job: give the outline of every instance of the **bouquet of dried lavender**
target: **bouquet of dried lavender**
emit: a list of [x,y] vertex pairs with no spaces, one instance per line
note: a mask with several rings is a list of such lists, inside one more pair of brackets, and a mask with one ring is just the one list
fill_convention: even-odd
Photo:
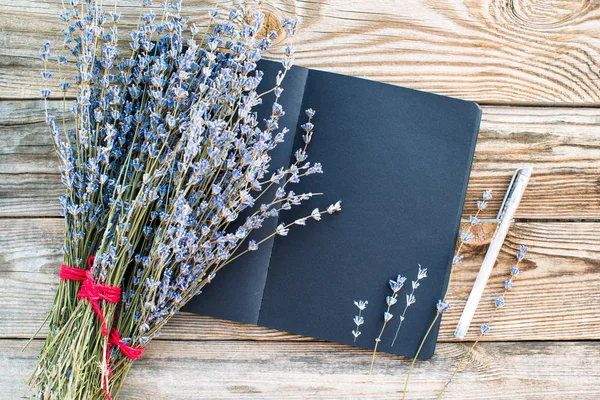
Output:
[[[315,209],[306,217],[280,226],[260,242],[248,241],[249,233],[261,227],[264,221],[318,194],[292,192],[288,186],[309,175],[322,172],[321,164],[307,162],[307,148],[314,130],[310,120],[315,112],[308,109],[303,146],[295,154],[295,162],[270,174],[270,152],[283,140],[287,130],[277,124],[284,111],[278,101],[283,90],[281,84],[293,61],[294,46],[287,46],[281,70],[271,90],[275,97],[268,120],[259,123],[255,110],[266,94],[256,92],[263,75],[255,65],[276,37],[275,33],[262,34],[264,17],[259,8],[234,7],[223,19],[216,10],[210,13],[211,28],[205,36],[181,14],[181,1],[163,2],[158,18],[148,0],[144,0],[137,28],[130,33],[129,56],[120,58],[117,4],[108,10],[89,0],[81,2],[73,0],[60,16],[65,24],[65,45],[77,64],[77,99],[72,108],[76,128],[69,129],[46,112],[58,154],[66,193],[62,199],[66,224],[64,264],[60,275],[62,279],[50,317],[51,329],[30,382],[47,399],[96,399],[117,394],[133,360],[141,356],[145,346],[190,298],[213,280],[220,269],[276,234],[285,236],[291,225],[304,225],[308,219],[320,220],[322,214],[340,211],[339,202],[322,211]],[[45,44],[40,55],[44,63],[43,79],[49,80],[50,44]],[[281,24],[291,38],[297,30],[296,20],[286,19]],[[61,78],[59,87],[66,92],[70,85]],[[256,210],[244,219],[240,215],[247,209]],[[68,61],[63,55],[56,57],[61,65]],[[41,93],[46,100],[51,92],[45,88]]]

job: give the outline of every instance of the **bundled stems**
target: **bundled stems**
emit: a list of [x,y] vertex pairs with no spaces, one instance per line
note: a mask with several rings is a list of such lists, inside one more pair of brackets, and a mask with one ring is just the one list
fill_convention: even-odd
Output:
[[[333,214],[341,209],[340,201],[288,224],[280,224],[273,233],[257,242],[250,235],[268,220],[321,194],[317,193],[294,193],[289,187],[310,175],[323,173],[321,163],[308,161],[307,148],[313,133],[313,110],[305,110],[309,121],[302,125],[304,145],[294,154],[295,162],[272,171],[270,152],[286,138],[287,128],[278,125],[285,112],[279,102],[284,77],[293,64],[294,46],[288,46],[273,88],[259,94],[257,89],[263,77],[256,64],[277,36],[273,31],[260,38],[265,15],[235,5],[222,20],[216,10],[210,11],[211,31],[200,42],[186,37],[199,35],[199,30],[181,15],[181,0],[164,1],[159,19],[152,9],[141,14],[138,25],[130,34],[131,57],[119,59],[117,7],[109,12],[92,0],[71,0],[71,8],[63,10],[61,20],[66,23],[65,47],[76,60],[77,99],[74,104],[75,130],[61,128],[46,107],[46,117],[61,164],[61,173],[66,192],[61,201],[66,227],[64,254],[65,267],[84,269],[87,257],[96,256],[86,277],[86,284],[122,288],[119,305],[101,301],[101,317],[93,313],[88,301],[76,298],[79,282],[61,281],[49,320],[51,328],[29,383],[50,399],[97,399],[98,393],[117,394],[131,363],[116,346],[111,347],[99,320],[105,320],[109,330],[115,326],[125,346],[143,349],[180,308],[214,279],[218,272],[232,261],[254,250],[275,235],[286,236],[292,225],[305,225],[308,219],[320,220],[323,214]],[[261,125],[255,109],[268,95],[273,99],[270,116]],[[39,52],[44,63],[43,80],[49,80],[46,64],[51,55],[49,42]],[[281,24],[291,38],[297,32],[297,21],[286,17]],[[48,99],[51,90],[44,89],[41,96]],[[68,88],[67,82],[60,82],[64,93]],[[262,199],[267,191],[273,199]],[[143,0],[144,8],[152,2]],[[58,55],[61,64],[66,58]]]

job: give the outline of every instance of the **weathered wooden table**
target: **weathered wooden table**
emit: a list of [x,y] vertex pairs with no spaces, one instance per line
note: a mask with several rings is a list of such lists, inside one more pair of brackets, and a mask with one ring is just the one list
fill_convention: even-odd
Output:
[[[523,272],[492,327],[492,332],[468,360],[444,397],[457,399],[600,399],[600,150],[600,2],[592,0],[518,0],[290,1],[272,6],[274,14],[297,13],[304,23],[296,43],[298,64],[478,101],[483,107],[483,119],[464,215],[469,216],[480,193],[488,187],[502,193],[515,167],[525,164],[534,165],[535,173],[477,313],[473,326],[487,321],[493,308],[490,299],[501,291],[503,280],[519,243],[531,247]],[[47,38],[60,44],[58,15],[62,0],[4,0],[0,5],[0,399],[16,399],[26,394],[25,380],[34,363],[40,339],[22,353],[21,348],[42,322],[49,308],[57,282],[63,226],[58,211],[58,197],[62,190],[50,139],[43,121],[38,49]],[[408,366],[407,359],[380,354],[373,376],[367,373],[371,353],[274,331],[185,314],[174,319],[161,338],[154,341],[132,371],[122,399],[194,399],[201,398],[306,399],[398,399]],[[452,334],[494,227],[482,225],[455,274],[449,298],[455,309],[444,317],[437,354],[431,361],[418,363],[410,389],[410,398],[433,398],[470,344],[454,342]],[[208,4],[185,0],[186,11],[202,20]],[[123,1],[124,23],[135,20],[137,1]],[[500,203],[497,195],[486,216],[494,216]],[[63,107],[60,100],[50,102],[55,111]]]

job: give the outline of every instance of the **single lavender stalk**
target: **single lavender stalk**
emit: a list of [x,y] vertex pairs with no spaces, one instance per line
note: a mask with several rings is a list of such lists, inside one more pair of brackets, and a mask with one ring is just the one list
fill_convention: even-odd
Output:
[[354,342],[356,342],[356,340],[361,333],[359,329],[360,329],[360,326],[364,323],[364,319],[361,312],[365,310],[367,305],[368,305],[368,301],[358,300],[359,301],[354,301],[354,303],[359,310],[359,314],[355,316],[353,320],[356,326],[356,330],[352,330],[352,334],[354,337]]
[[393,292],[392,296],[387,296],[386,299],[387,309],[384,313],[384,322],[381,330],[378,337],[375,340],[375,346],[373,352],[369,373],[372,374],[373,367],[376,353],[378,346],[381,341],[381,338],[388,322],[392,319],[393,315],[389,312],[392,306],[397,303],[397,298],[401,289],[404,285],[406,278],[398,275],[396,280],[389,280],[389,285]]
[[442,314],[450,309],[450,305],[446,300],[449,288],[451,283],[455,265],[460,263],[463,257],[461,253],[464,244],[471,240],[473,236],[471,232],[473,226],[477,225],[479,221],[478,217],[481,211],[487,208],[488,201],[492,199],[491,190],[485,190],[482,195],[482,200],[477,200],[477,211],[475,216],[470,216],[470,222],[468,227],[466,230],[462,230],[460,236],[460,242],[453,258],[448,284],[443,298],[439,300],[436,306],[437,311],[436,315],[427,330],[413,358],[406,377],[404,386],[402,400],[405,400],[407,392],[409,380],[419,355],[427,339],[433,328]]
[[477,345],[484,336],[490,333],[491,329],[490,325],[492,324],[498,310],[504,307],[506,295],[513,285],[514,280],[520,272],[519,267],[520,263],[524,258],[529,249],[525,246],[521,245],[519,250],[516,255],[517,261],[516,265],[510,268],[509,273],[509,278],[504,283],[504,290],[502,294],[494,299],[495,308],[489,321],[490,322],[485,323],[480,326],[480,333],[478,337],[461,359],[453,371],[449,379],[445,384],[442,390],[437,395],[436,399],[440,399],[445,390],[448,388],[461,368],[463,364],[473,352]]
[[399,318],[399,322],[398,327],[391,345],[393,347],[398,336],[400,330],[404,321],[407,310],[410,306],[416,302],[416,298],[414,295],[415,290],[420,286],[420,280],[427,278],[427,269],[423,269],[419,263],[418,268],[418,273],[416,281],[412,281],[412,289],[411,293],[406,295],[406,304],[402,314]]

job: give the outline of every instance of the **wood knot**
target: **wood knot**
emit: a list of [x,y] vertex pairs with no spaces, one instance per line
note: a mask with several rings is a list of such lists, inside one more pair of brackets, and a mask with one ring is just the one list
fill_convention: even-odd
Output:
[[281,19],[273,12],[269,11],[264,11],[264,22],[263,27],[258,34],[258,38],[262,38],[266,37],[271,32],[275,32],[277,35],[277,39],[273,40],[274,45],[279,43],[285,39],[285,31],[282,27],[281,23]]
[[493,0],[490,5],[492,13],[498,22],[504,20],[510,25],[516,25],[521,28],[533,30],[546,30],[559,28],[571,24],[589,11],[593,6],[592,0]]

